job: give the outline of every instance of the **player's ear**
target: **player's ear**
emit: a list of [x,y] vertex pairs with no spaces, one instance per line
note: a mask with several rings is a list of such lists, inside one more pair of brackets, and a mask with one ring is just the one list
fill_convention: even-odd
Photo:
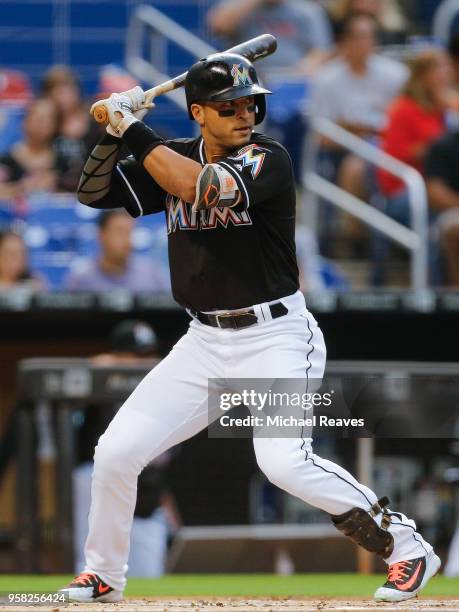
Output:
[[205,122],[204,117],[204,110],[203,106],[195,103],[194,102],[191,106],[191,112],[195,120],[200,126],[201,127],[203,127]]

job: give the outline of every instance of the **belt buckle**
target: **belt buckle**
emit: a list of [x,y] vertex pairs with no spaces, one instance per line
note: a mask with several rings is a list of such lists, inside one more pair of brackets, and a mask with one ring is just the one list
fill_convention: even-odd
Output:
[[248,315],[252,314],[256,317],[250,310],[246,310],[235,313],[226,313],[215,315],[217,323],[219,328],[223,328],[220,322],[220,319],[230,319],[233,321],[229,328],[235,329],[239,329],[237,325],[237,318],[243,315]]
[[[221,314],[215,315],[218,327],[221,329],[225,329],[225,327],[222,327],[221,322],[220,324],[220,319],[231,319],[235,316],[231,313],[225,313]],[[232,328],[234,328],[234,325],[231,325]]]

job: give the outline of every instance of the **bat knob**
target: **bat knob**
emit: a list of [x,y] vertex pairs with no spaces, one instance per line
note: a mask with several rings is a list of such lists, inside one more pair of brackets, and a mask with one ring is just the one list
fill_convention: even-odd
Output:
[[108,114],[106,109],[104,105],[99,105],[94,108],[93,115],[96,122],[101,123],[107,123],[108,121]]

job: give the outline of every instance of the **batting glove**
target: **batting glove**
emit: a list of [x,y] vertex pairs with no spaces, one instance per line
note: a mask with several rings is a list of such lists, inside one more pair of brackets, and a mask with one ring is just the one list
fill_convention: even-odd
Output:
[[145,115],[150,107],[149,105],[149,101],[147,101],[145,93],[139,85],[129,90],[122,92],[117,95],[125,96],[130,99],[131,103],[131,110],[134,112],[144,110]]
[[[109,120],[106,131],[113,136],[120,138],[132,123],[137,121],[141,121],[148,111],[154,107],[153,102],[146,100],[145,94],[140,86],[136,87],[121,93],[113,93],[105,102],[105,107],[107,111]],[[96,103],[91,109],[91,113],[94,107],[99,103]]]

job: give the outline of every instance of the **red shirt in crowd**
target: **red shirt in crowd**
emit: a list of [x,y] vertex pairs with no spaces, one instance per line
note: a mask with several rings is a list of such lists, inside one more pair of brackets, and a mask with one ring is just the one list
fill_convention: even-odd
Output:
[[[422,158],[416,155],[417,151],[439,138],[446,131],[445,114],[439,110],[427,110],[411,98],[403,95],[396,99],[388,112],[388,122],[383,134],[381,145],[382,150],[396,158],[423,172]],[[378,170],[378,179],[381,190],[386,195],[394,195],[405,187],[403,182],[391,174],[383,170]]]

